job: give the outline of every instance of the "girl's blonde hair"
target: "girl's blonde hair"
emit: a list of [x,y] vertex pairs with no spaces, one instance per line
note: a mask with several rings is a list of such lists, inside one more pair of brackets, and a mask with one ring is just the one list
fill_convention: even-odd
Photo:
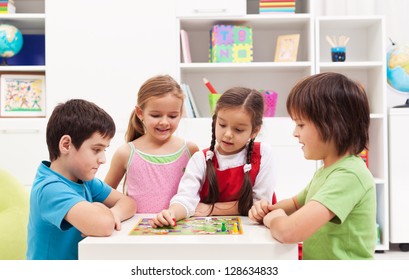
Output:
[[[143,83],[139,90],[137,98],[137,106],[143,110],[148,102],[153,98],[163,97],[168,94],[172,94],[179,98],[183,101],[185,96],[180,86],[171,76],[167,75],[158,75],[149,79]],[[134,108],[131,114],[128,125],[128,128],[125,137],[126,141],[130,142],[140,137],[145,134],[144,126],[142,122],[138,117]],[[181,111],[184,109],[182,104]]]

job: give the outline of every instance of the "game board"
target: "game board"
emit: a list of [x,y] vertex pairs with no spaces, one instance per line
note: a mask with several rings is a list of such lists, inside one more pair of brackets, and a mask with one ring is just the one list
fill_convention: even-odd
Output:
[[149,224],[149,218],[141,218],[135,226],[130,232],[129,235],[221,235],[242,234],[243,231],[240,217],[234,216],[215,216],[211,217],[193,217],[178,221],[175,227],[152,228]]

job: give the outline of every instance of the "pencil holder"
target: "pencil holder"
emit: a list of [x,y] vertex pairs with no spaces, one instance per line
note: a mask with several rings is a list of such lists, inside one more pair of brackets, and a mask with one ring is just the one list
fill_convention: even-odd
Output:
[[209,103],[210,109],[210,115],[213,116],[216,106],[217,102],[219,99],[221,95],[222,94],[218,94],[210,93],[212,94],[208,94]]
[[332,61],[335,62],[341,62],[345,61],[346,57],[346,48],[344,47],[335,47],[331,48],[331,53]]
[[262,91],[265,103],[265,107],[263,116],[266,117],[274,117],[275,115],[277,104],[277,100],[278,96],[277,92],[270,90],[265,90],[263,91]]

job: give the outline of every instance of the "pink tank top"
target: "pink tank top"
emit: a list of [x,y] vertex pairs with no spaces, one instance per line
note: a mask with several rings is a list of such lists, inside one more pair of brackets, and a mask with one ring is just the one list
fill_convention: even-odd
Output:
[[157,213],[169,207],[169,203],[172,197],[176,194],[180,180],[186,167],[188,161],[191,156],[186,143],[175,153],[166,155],[155,155],[147,154],[135,148],[130,141],[131,152],[128,163],[124,192],[136,202],[138,213]]

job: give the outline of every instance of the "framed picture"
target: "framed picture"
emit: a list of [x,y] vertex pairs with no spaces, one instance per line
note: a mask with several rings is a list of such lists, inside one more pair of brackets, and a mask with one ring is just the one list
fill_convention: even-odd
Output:
[[0,104],[1,108],[0,113],[1,117],[46,117],[45,106],[45,75],[13,75],[5,74],[0,76],[0,97],[1,95]]
[[279,37],[278,35],[274,62],[295,62],[297,58],[300,34],[293,34],[289,35],[281,35]]

